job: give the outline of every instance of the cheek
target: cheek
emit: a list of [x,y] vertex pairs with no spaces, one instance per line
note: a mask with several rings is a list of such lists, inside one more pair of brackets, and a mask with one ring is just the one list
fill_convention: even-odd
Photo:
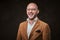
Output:
[[36,15],[37,15],[37,11],[32,12]]
[[30,12],[26,11],[26,15],[27,14]]
[[29,12],[30,11],[26,11],[28,15]]

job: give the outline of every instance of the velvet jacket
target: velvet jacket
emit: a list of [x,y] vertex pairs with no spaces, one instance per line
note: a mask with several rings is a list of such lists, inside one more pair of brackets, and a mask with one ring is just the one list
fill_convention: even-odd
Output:
[[29,39],[28,39],[27,32],[27,26],[28,22],[26,21],[25,21],[21,23],[20,23],[17,35],[17,40],[46,40],[51,40],[51,32],[50,28],[48,24],[40,20],[38,20],[34,26],[30,34]]

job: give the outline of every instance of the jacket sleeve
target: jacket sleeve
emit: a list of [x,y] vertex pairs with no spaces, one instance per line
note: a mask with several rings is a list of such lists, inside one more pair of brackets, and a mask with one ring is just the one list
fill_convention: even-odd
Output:
[[17,39],[15,40],[22,40],[21,33],[21,29],[20,25],[18,31],[17,35]]
[[51,40],[51,31],[48,24],[45,26],[44,25],[43,32],[43,40]]

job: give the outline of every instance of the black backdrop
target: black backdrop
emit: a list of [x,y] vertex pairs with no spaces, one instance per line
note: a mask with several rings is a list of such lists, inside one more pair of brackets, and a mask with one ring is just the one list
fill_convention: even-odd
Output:
[[34,0],[36,1],[32,0],[24,0],[26,1],[22,0],[1,0],[0,3],[1,3],[0,6],[0,12],[1,10],[0,15],[0,21],[1,19],[0,24],[1,22],[0,29],[0,40],[16,40],[17,33],[19,24],[20,23],[25,20],[26,20],[27,16],[26,13],[26,9],[25,11],[26,7],[26,6],[28,3],[33,1],[37,3],[39,7],[40,13],[38,15],[39,19],[40,19],[46,22],[50,25],[51,31],[51,40],[59,40],[60,39],[59,36],[60,36],[59,33],[60,35],[59,29],[60,31],[59,27],[60,29],[59,24],[59,1],[58,0],[54,1],[56,0]]

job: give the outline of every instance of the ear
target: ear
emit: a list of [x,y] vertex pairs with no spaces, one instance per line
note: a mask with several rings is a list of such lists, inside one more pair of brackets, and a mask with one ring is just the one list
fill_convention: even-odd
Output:
[[37,13],[38,15],[39,13],[39,9]]

